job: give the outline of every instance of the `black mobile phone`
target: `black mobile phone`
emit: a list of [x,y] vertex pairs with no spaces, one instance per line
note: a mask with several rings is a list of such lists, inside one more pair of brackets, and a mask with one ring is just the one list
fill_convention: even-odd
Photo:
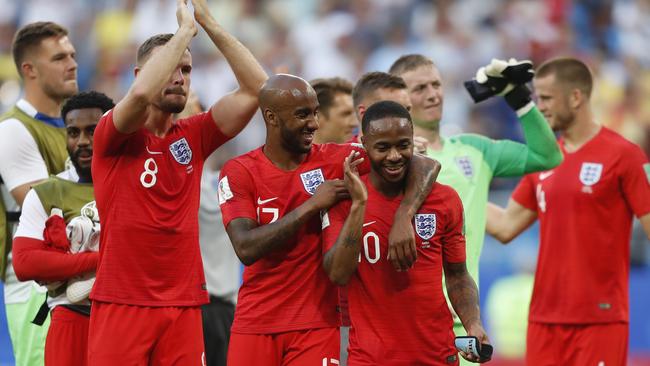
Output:
[[493,352],[493,347],[488,344],[481,344],[476,336],[460,336],[455,338],[455,347],[460,351],[462,351],[468,354],[472,354],[477,357],[482,361],[490,360]]

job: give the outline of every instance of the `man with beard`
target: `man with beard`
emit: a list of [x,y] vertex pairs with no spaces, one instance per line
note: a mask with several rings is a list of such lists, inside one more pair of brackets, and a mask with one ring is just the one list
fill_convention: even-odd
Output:
[[[91,162],[93,151],[93,134],[96,126],[103,113],[114,107],[113,101],[103,94],[95,92],[83,92],[68,99],[62,110],[62,117],[65,121],[67,134],[67,149],[74,167],[34,186],[25,197],[19,225],[14,239],[13,250],[14,267],[18,278],[23,281],[32,280],[51,284],[47,303],[51,310],[52,318],[45,345],[45,365],[87,365],[87,345],[90,304],[87,298],[92,282],[92,276],[81,281],[75,277],[94,273],[99,257],[97,252],[99,222],[95,207],[91,170]],[[71,241],[65,236],[61,237],[56,234],[65,234],[63,225],[67,225]],[[53,218],[48,218],[53,212]]]
[[505,244],[527,229],[538,217],[540,223],[540,247],[528,322],[526,357],[526,365],[623,365],[627,363],[629,313],[628,294],[630,239],[633,215],[639,218],[646,235],[650,237],[650,164],[642,150],[613,131],[596,123],[589,104],[593,85],[592,74],[585,64],[574,58],[557,58],[549,61],[540,66],[533,81],[540,108],[554,130],[560,133],[558,144],[564,155],[564,162],[554,169],[525,176],[514,191],[506,209],[490,204],[486,231]]
[[[237,255],[246,266],[232,329],[228,358],[228,366],[257,365],[339,365],[339,320],[337,312],[337,291],[321,267],[322,257],[320,213],[348,195],[342,180],[342,161],[354,150],[365,156],[359,145],[313,144],[314,134],[318,127],[318,101],[315,90],[302,78],[285,74],[271,76],[260,92],[259,104],[267,129],[265,145],[226,163],[221,173],[219,192],[224,224]],[[409,270],[416,258],[411,219],[429,190],[439,168],[437,162],[418,155],[413,159],[403,204],[397,209],[388,256],[392,265],[401,270]],[[360,169],[368,169],[367,164]]]
[[[96,365],[137,364],[198,364],[205,360],[200,306],[208,302],[198,239],[198,215],[200,184],[204,160],[217,148],[244,128],[256,110],[258,90],[268,76],[249,51],[214,20],[205,0],[193,0],[194,19],[185,1],[177,0],[177,33],[153,36],[140,46],[136,60],[135,79],[126,96],[100,120],[95,133],[95,151],[92,170],[98,209],[102,222],[100,257],[96,280],[90,297],[93,302],[89,332],[89,364]],[[206,112],[184,119],[173,121],[173,114],[184,110],[189,89],[192,58],[187,46],[197,32],[195,18],[227,60],[239,82],[239,88],[218,101]]]
[[[442,274],[444,269],[446,284],[452,304],[469,335],[477,337],[483,345],[489,342],[480,318],[478,290],[465,265],[465,246],[462,204],[458,195],[451,187],[437,183],[417,211],[413,225],[417,233],[417,245],[420,259],[412,270],[397,273],[386,259],[387,239],[395,211],[403,198],[409,163],[413,155],[413,125],[408,111],[397,102],[383,101],[372,105],[367,109],[362,120],[363,144],[372,168],[370,172],[359,176],[353,154],[349,155],[344,164],[346,186],[350,192],[351,200],[344,201],[330,209],[323,217],[323,240],[324,248],[323,267],[331,280],[338,285],[348,285],[351,326],[348,364],[352,366],[369,365],[458,365],[458,359],[454,344],[453,321],[442,290]],[[462,354],[472,362],[485,362],[472,355]]]
[[39,308],[45,301],[45,288],[38,286],[33,281],[19,282],[12,267],[11,238],[20,214],[19,209],[32,185],[64,170],[67,157],[64,122],[60,117],[61,107],[65,99],[77,93],[77,64],[75,60],[75,50],[69,39],[67,30],[53,22],[35,22],[22,27],[16,34],[12,43],[13,58],[24,86],[24,97],[18,101],[14,107],[0,117],[0,174],[2,183],[0,201],[0,276],[4,282],[4,292],[8,326],[13,348],[16,365],[43,365],[43,353],[49,318],[41,326],[31,323]]
[[[476,134],[463,134],[448,138],[440,136],[440,122],[442,115],[444,96],[444,87],[440,72],[433,61],[421,55],[405,55],[396,60],[389,73],[403,77],[413,106],[411,111],[416,135],[427,139],[426,155],[441,160],[442,166],[439,182],[453,187],[458,193],[463,203],[465,215],[467,268],[475,282],[479,285],[479,261],[484,239],[486,216],[486,208],[490,183],[494,177],[511,177],[552,168],[558,165],[562,159],[553,134],[545,119],[530,98],[530,93],[525,85],[512,85],[512,90],[504,96],[507,103],[516,113],[521,122],[526,144],[505,140],[493,140]],[[465,331],[459,319],[455,318],[455,330],[457,335],[464,335]]]

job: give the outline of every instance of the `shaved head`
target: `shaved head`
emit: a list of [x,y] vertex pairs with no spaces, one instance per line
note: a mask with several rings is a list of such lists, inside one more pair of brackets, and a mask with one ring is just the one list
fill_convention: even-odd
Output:
[[261,88],[259,95],[259,103],[262,114],[267,127],[267,145],[281,146],[282,150],[293,155],[307,154],[311,149],[314,134],[318,127],[318,115],[319,105],[316,92],[307,81],[297,76],[286,74],[278,74],[270,77]]
[[289,107],[295,104],[298,100],[313,96],[317,96],[315,91],[307,81],[299,77],[288,74],[277,74],[272,76],[265,82],[260,91],[259,96],[259,106],[263,113],[267,109],[275,109],[285,107]]

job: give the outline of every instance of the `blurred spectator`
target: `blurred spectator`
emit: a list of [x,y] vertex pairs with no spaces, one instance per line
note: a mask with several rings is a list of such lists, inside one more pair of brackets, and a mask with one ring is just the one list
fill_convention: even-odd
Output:
[[221,213],[217,196],[220,166],[232,155],[222,149],[218,153],[214,153],[206,161],[202,176],[199,215],[199,238],[207,288],[210,298],[210,303],[202,306],[204,342],[206,361],[206,366],[225,366],[230,335],[230,330],[234,317],[235,304],[240,283],[240,263],[234,251],[228,236],[222,224]]
[[488,292],[485,309],[489,332],[496,351],[496,356],[506,359],[521,359],[525,356],[526,344],[526,333],[528,322],[528,311],[533,287],[536,257],[532,255],[525,249],[514,249],[513,256],[515,269],[513,274],[501,277],[493,283]]
[[[639,75],[649,74],[650,58],[645,46],[650,42],[650,0],[623,0],[612,2],[585,0],[571,2],[564,0],[440,0],[436,1],[414,0],[323,0],[247,0],[239,1],[213,0],[210,5],[216,13],[225,15],[224,26],[241,39],[269,70],[282,70],[300,75],[308,79],[337,76],[355,80],[366,71],[386,71],[388,65],[401,54],[409,52],[421,53],[436,60],[446,82],[445,86],[449,101],[441,125],[442,134],[447,136],[474,130],[490,130],[491,137],[521,139],[521,131],[514,122],[496,130],[472,120],[475,108],[462,86],[462,82],[472,77],[477,67],[488,62],[491,57],[513,56],[537,61],[562,54],[582,55],[603,65],[595,74],[603,94],[601,100],[596,96],[604,124],[619,124],[612,127],[638,143],[643,143],[645,131],[644,115],[650,96],[647,83],[633,82]],[[132,82],[133,46],[154,33],[171,31],[175,22],[174,3],[166,0],[101,0],[90,2],[79,0],[0,0],[3,11],[0,17],[0,66],[9,64],[7,60],[10,37],[17,25],[36,19],[56,20],[69,27],[78,50],[80,89],[95,88],[119,100]],[[209,100],[229,90],[234,82],[221,56],[215,52],[204,37],[197,37],[192,44],[195,68],[195,88],[201,100]],[[19,96],[12,67],[0,67],[0,111],[7,109]],[[481,107],[481,113],[497,117],[504,106],[495,103]],[[257,144],[241,136],[234,143],[236,152]],[[263,124],[250,128],[250,136],[262,136]],[[627,96],[640,101],[628,112]]]

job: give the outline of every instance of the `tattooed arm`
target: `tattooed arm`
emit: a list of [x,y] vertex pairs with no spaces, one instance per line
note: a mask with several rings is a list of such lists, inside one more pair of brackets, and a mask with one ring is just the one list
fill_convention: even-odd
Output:
[[[358,258],[362,233],[362,228],[367,198],[367,191],[364,184],[359,177],[356,167],[364,159],[351,160],[359,154],[353,151],[345,160],[344,165],[344,181],[352,201],[350,210],[342,228],[339,233],[335,243],[325,254],[323,260],[323,266],[331,281],[341,286],[346,284],[356,269],[358,264]],[[328,240],[326,234],[323,240]]]
[[[478,289],[475,283],[469,274],[467,270],[465,262],[455,263],[450,263],[445,261],[444,265],[445,281],[449,299],[455,311],[461,320],[468,336],[476,336],[481,343],[486,344],[490,343],[481,321],[480,314]],[[469,361],[477,362],[479,361],[471,355],[463,354],[461,355]]]
[[331,281],[340,286],[346,285],[357,267],[362,233],[362,227],[366,204],[365,203],[353,203],[350,209],[350,211],[336,242],[332,248],[325,253],[323,260],[323,266]]
[[339,180],[329,180],[321,184],[311,198],[282,218],[271,224],[259,226],[257,222],[248,218],[238,218],[231,221],[226,229],[237,255],[244,265],[250,265],[274,250],[283,247],[310,218],[321,211],[330,207],[335,203],[348,196],[343,181]]

